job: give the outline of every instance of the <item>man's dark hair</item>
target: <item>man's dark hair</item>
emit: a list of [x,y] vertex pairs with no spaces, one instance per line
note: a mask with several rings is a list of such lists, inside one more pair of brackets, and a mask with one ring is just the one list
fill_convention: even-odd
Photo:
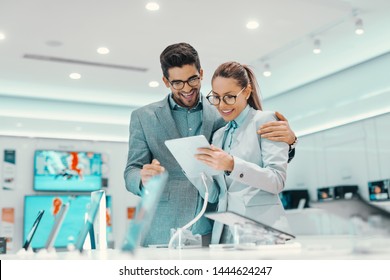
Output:
[[160,58],[161,67],[164,77],[168,79],[169,76],[168,71],[170,68],[177,67],[182,67],[185,65],[195,65],[195,66],[199,72],[201,68],[198,53],[192,46],[187,43],[176,43],[178,44],[173,44],[165,48],[163,52],[161,53]]

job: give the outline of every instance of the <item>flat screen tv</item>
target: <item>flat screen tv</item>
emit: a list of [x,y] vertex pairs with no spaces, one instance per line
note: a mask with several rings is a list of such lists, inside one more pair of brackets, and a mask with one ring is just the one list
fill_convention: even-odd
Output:
[[34,190],[39,191],[72,191],[89,192],[101,189],[102,185],[102,174],[101,170],[102,162],[101,154],[92,152],[43,150],[36,150],[34,156]]
[[386,179],[388,180],[381,180],[368,182],[369,197],[370,201],[380,201],[389,200],[390,198],[390,179]]
[[306,208],[308,208],[310,199],[308,190],[306,189],[297,189],[293,190],[286,190],[280,193],[279,194],[282,204],[285,210],[293,209],[297,209],[301,207]]
[[[51,232],[56,221],[56,217],[59,213],[63,204],[69,203],[68,209],[60,228],[56,236],[54,244],[50,244],[56,249],[66,249],[70,245],[75,245],[78,237],[85,223],[85,214],[89,209],[91,201],[91,195],[84,195],[27,195],[24,199],[24,214],[23,237],[24,242],[36,218],[36,213],[40,210],[44,210],[45,214],[42,218],[30,246],[34,250],[45,248]],[[108,195],[106,198],[106,216],[107,236],[108,232],[112,235],[112,198]],[[108,241],[112,239],[111,235],[109,240],[108,236],[107,239]]]
[[89,195],[68,196],[66,195],[34,195],[29,196],[25,196],[24,203],[24,215],[23,240],[27,240],[27,235],[35,220],[38,210],[44,210],[45,214],[42,218],[40,224],[30,245],[33,250],[45,248],[45,246],[55,221],[56,216],[60,211],[62,205],[68,202],[70,203],[69,208],[54,243],[54,248],[68,248],[69,245],[74,245],[81,230],[85,222],[85,215],[91,200]]
[[332,187],[325,187],[317,189],[317,195],[318,201],[332,200],[334,197],[334,188]]

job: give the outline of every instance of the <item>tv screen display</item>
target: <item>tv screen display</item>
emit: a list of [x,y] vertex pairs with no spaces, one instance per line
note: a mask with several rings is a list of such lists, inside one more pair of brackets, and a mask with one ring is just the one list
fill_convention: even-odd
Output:
[[30,245],[34,249],[44,248],[55,221],[55,218],[64,203],[70,202],[70,205],[61,227],[54,243],[54,248],[66,248],[70,245],[75,243],[78,236],[85,222],[85,214],[90,203],[90,195],[67,196],[65,195],[42,195],[37,196],[25,196],[24,205],[24,214],[23,241],[26,240],[28,232],[34,222],[37,212],[42,209],[46,211],[42,218],[41,222]]
[[308,209],[309,205],[309,201],[310,199],[308,190],[304,189],[300,189],[302,190],[286,190],[279,193],[279,196],[281,200],[283,206],[285,210],[293,209],[297,209],[303,201],[303,207]]
[[[70,245],[74,245],[78,238],[79,234],[85,223],[85,214],[88,211],[91,200],[91,195],[79,195],[75,196],[71,195],[31,195],[25,196],[24,203],[24,214],[23,237],[23,243],[27,238],[27,236],[36,218],[36,213],[40,210],[45,210],[45,214],[42,218],[39,226],[30,245],[34,249],[39,249],[44,248],[53,226],[55,222],[55,218],[61,209],[62,205],[68,202],[70,204],[65,217],[60,228],[54,243],[54,248],[66,248]],[[112,224],[111,220],[112,208],[112,198],[108,195],[106,198],[106,211],[107,233],[110,232],[112,235]]]
[[317,191],[317,195],[318,201],[330,200],[334,198],[334,188],[332,187],[325,187],[323,188],[319,188]]
[[34,190],[39,191],[82,191],[89,192],[101,189],[102,185],[102,174],[101,170],[102,162],[101,154],[92,152],[43,150],[36,150],[34,157]]
[[386,200],[390,199],[390,193],[389,195],[390,187],[390,179],[386,179],[388,180],[383,180],[368,182],[369,194],[369,199],[372,201],[379,201]]

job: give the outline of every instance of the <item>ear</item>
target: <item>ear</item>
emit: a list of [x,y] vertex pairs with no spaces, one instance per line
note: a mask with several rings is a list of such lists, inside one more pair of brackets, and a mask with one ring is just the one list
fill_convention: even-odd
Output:
[[249,99],[252,93],[252,88],[251,84],[248,84],[247,88],[245,89],[246,99],[247,100]]
[[170,88],[170,84],[168,80],[168,79],[165,78],[165,76],[163,76],[162,79],[164,83],[167,88]]
[[203,69],[201,68],[199,72],[200,76],[200,79],[203,80]]

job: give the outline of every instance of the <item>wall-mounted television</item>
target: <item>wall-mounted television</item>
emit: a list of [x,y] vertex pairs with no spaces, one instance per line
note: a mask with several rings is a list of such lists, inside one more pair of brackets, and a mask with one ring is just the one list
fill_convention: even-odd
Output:
[[340,199],[349,198],[354,195],[358,193],[359,189],[357,185],[338,185],[334,187],[334,198],[336,199]]
[[310,199],[308,190],[306,189],[295,189],[293,190],[286,190],[279,193],[279,196],[281,200],[283,206],[285,210],[293,209],[297,209],[301,207],[306,208],[308,208]]
[[387,180],[381,180],[368,182],[369,197],[370,201],[378,201],[389,200],[390,198],[390,179],[385,179]]
[[76,241],[80,231],[84,224],[86,211],[91,199],[89,195],[68,196],[64,195],[38,195],[34,196],[25,196],[24,203],[24,216],[23,237],[23,241],[26,240],[28,232],[33,223],[37,212],[41,209],[45,210],[45,215],[42,217],[40,225],[35,234],[30,246],[34,249],[44,248],[55,221],[55,218],[64,203],[70,202],[69,209],[60,229],[54,244],[54,248],[66,248]]
[[37,191],[72,191],[89,192],[101,189],[102,185],[102,171],[101,173],[102,161],[101,154],[92,152],[68,151],[42,150],[36,150],[34,156],[34,179],[33,188]]
[[318,201],[330,200],[334,198],[334,188],[332,187],[325,187],[317,189],[317,195]]
[[[64,203],[70,202],[70,204],[54,243],[54,248],[59,249],[66,248],[70,245],[74,245],[78,238],[79,234],[85,223],[85,214],[88,210],[91,200],[91,196],[89,195],[34,195],[27,195],[24,199],[24,214],[23,237],[23,241],[25,241],[28,233],[35,220],[38,210],[45,210],[45,214],[42,218],[40,224],[30,245],[34,250],[44,248],[53,226],[55,222],[55,218]],[[112,212],[112,201],[110,196],[106,196],[106,201],[108,201],[106,215]],[[112,226],[111,221],[107,225],[112,235]]]

